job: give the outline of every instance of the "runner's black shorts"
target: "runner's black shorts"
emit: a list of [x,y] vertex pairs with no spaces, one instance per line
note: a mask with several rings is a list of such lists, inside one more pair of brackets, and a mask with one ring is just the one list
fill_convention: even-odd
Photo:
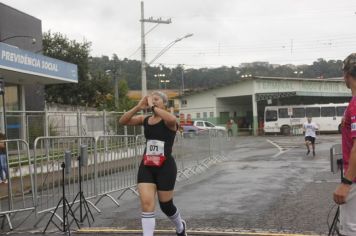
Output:
[[306,136],[305,139],[305,141],[310,141],[313,145],[315,142],[315,137],[310,136]]
[[137,183],[152,183],[156,184],[157,190],[162,191],[170,191],[174,190],[175,183],[176,181],[177,171],[177,167],[174,158],[170,155],[165,161],[161,167],[158,167],[146,166],[143,164],[143,160],[141,161],[138,172]]

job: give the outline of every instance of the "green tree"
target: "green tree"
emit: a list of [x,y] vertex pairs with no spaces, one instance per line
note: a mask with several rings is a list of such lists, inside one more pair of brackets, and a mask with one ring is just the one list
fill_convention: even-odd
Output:
[[119,80],[119,85],[118,83],[119,91],[119,111],[122,111],[131,109],[136,103],[136,102],[128,98],[127,94],[129,90],[128,84],[126,80]]
[[65,36],[60,33],[52,33],[49,31],[43,34],[43,54],[47,56],[68,62],[78,65],[78,84],[66,84],[48,85],[45,87],[46,99],[49,102],[54,102],[63,104],[80,105],[86,105],[90,106],[95,104],[96,84],[98,80],[91,80],[88,69],[88,62],[91,43],[84,41],[82,44],[74,40],[70,40]]
[[[138,65],[135,61],[130,61],[126,59],[120,60],[116,54],[113,54],[111,58],[107,56],[97,57],[92,58],[89,62],[89,69],[91,76],[97,80],[96,85],[97,86],[95,99],[96,101],[95,106],[100,110],[106,110],[111,111],[116,110],[115,105],[114,92],[114,79],[118,78],[119,110],[121,111],[130,109],[135,103],[128,98],[127,94],[129,90],[128,80],[132,80],[134,78],[140,78],[137,71],[140,71]],[[139,85],[133,85],[134,88]],[[134,79],[137,84],[138,80]],[[101,84],[100,88],[97,84]],[[103,81],[107,81],[103,83]]]

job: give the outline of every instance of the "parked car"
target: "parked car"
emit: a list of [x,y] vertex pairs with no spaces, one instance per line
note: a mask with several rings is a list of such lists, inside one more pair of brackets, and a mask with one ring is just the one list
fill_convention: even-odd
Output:
[[209,129],[222,130],[226,131],[226,128],[222,126],[218,126],[213,124],[212,123],[207,121],[197,120],[198,121],[194,121],[194,124],[198,129],[203,130]]
[[196,120],[191,123],[183,124],[181,124],[181,131],[186,134],[195,134],[199,132],[199,131],[208,130],[214,130],[218,132],[222,132],[222,133],[226,131],[226,128],[222,126],[217,126],[210,122],[201,120]]

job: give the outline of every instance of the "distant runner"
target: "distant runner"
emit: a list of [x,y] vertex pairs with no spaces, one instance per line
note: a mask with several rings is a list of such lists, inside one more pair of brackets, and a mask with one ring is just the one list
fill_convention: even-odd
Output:
[[312,121],[312,117],[308,117],[306,122],[303,124],[303,128],[305,133],[305,143],[307,148],[307,152],[306,155],[309,155],[310,151],[310,145],[312,146],[313,154],[314,157],[315,155],[315,144],[316,134],[316,130],[318,130],[318,126],[313,122]]

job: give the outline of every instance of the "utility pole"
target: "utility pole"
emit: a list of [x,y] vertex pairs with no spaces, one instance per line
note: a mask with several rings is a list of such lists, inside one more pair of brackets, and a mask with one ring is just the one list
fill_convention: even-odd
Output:
[[182,63],[181,68],[181,78],[182,90],[181,95],[185,94],[184,93],[184,66]]
[[115,101],[114,99],[115,108],[118,109],[119,109],[119,91],[118,80],[118,76],[115,71],[114,76],[114,97]]
[[105,71],[106,74],[112,77],[114,84],[114,101],[115,109],[119,109],[119,93],[118,78],[121,74],[121,66],[118,71],[115,67],[111,70],[111,69]]
[[154,19],[152,18],[154,17],[150,17],[147,19],[144,18],[144,3],[145,2],[141,1],[141,20],[140,18],[141,26],[141,64],[142,84],[141,86],[142,90],[142,97],[146,96],[147,95],[146,66],[146,59],[145,40],[145,32],[144,23],[146,22],[150,23],[165,24],[169,24],[171,23],[171,19],[165,20],[160,19],[162,18]]

